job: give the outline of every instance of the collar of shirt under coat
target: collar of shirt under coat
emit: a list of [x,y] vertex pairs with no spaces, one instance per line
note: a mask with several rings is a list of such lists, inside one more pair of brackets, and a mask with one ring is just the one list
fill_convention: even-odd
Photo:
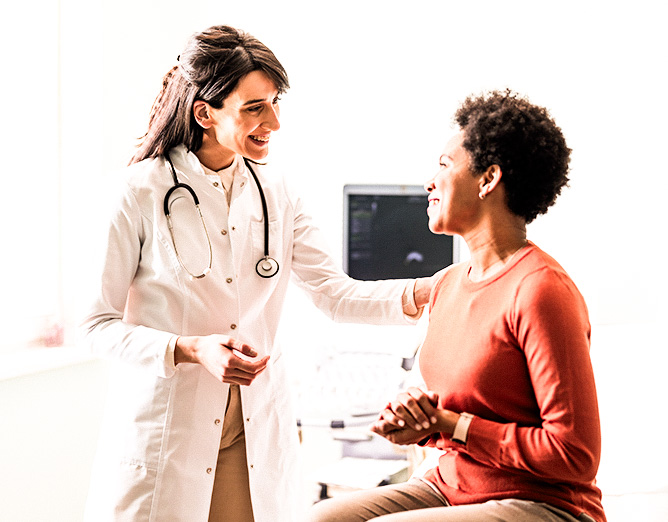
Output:
[[231,197],[234,178],[240,162],[240,158],[237,154],[232,162],[228,167],[215,171],[201,164],[204,173],[208,178],[215,179],[214,186],[219,187],[216,183],[219,181],[221,185],[220,186],[225,194],[228,207],[228,212],[231,201]]
[[226,199],[228,206],[227,210],[228,214],[233,193],[233,189],[235,180],[243,186],[249,179],[249,174],[242,157],[238,153],[235,157],[231,165],[219,171],[214,171],[202,165],[196,155],[188,150],[185,145],[179,145],[173,149],[170,153],[176,168],[180,171],[179,176],[183,176],[187,179],[193,174],[200,174],[208,179],[213,178],[224,185],[216,188],[226,195]]

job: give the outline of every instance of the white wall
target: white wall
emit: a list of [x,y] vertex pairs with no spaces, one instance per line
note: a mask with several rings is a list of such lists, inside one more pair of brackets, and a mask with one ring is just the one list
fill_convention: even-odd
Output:
[[[248,30],[272,48],[287,69],[293,87],[282,100],[282,129],[272,141],[271,163],[289,173],[340,256],[342,186],[346,183],[421,183],[433,174],[456,106],[468,94],[490,88],[511,87],[550,109],[573,149],[571,185],[551,211],[530,226],[529,237],[563,263],[581,289],[589,305],[594,328],[592,352],[597,371],[604,424],[604,459],[601,479],[617,494],[633,492],[642,476],[641,493],[650,494],[668,487],[665,479],[650,470],[668,467],[656,434],[666,432],[662,401],[668,394],[660,369],[665,367],[668,346],[659,326],[668,309],[663,295],[668,287],[663,254],[667,216],[663,190],[668,168],[662,153],[668,143],[665,64],[668,45],[659,1],[616,2],[446,1],[415,2],[342,0],[333,3],[259,0],[253,2],[193,0],[189,2],[61,0],[63,28],[62,63],[64,247],[68,254],[64,269],[67,308],[77,310],[82,301],[81,281],[87,276],[86,263],[102,240],[106,188],[130,156],[134,140],[144,132],[150,105],[160,86],[161,76],[173,65],[188,34],[213,24],[228,23]],[[382,335],[379,330],[341,329],[329,324],[294,295],[284,330],[299,357],[333,339]],[[631,425],[639,422],[650,436],[630,439]],[[25,168],[40,168],[29,157]],[[20,422],[16,430],[33,428]]]
[[16,522],[74,522],[82,520],[83,512],[102,414],[101,408],[107,390],[107,366],[99,361],[88,361],[49,371],[0,380],[0,493],[0,520]]

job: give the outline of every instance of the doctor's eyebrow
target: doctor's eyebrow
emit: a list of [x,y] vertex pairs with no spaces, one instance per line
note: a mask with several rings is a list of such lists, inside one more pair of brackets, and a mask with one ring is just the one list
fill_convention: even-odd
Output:
[[[244,107],[255,104],[260,103],[262,103],[266,101],[265,99],[252,99],[254,100],[250,100],[242,104],[242,107]],[[277,94],[272,97],[272,100],[276,98],[279,95]]]

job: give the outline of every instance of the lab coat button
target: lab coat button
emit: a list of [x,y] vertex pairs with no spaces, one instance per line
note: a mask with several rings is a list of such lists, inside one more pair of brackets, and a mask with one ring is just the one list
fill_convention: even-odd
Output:
[[216,181],[214,181],[213,184],[214,187],[218,187],[219,183]]
[[235,328],[236,330],[237,326],[236,324],[232,324],[231,323],[230,328],[234,330]]
[[206,474],[211,474],[213,470],[211,469],[213,468],[207,468],[206,472],[208,473]]
[[221,229],[221,234],[223,235],[227,235],[227,230],[223,229],[222,231]]
[[228,283],[232,283],[233,279],[231,278],[227,278],[226,281]]
[[214,425],[220,425],[221,421],[220,419],[215,419],[214,423],[216,424]]

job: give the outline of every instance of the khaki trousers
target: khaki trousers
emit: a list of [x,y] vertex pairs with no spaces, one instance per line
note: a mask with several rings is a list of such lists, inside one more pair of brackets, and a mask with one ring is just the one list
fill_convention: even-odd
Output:
[[584,513],[577,519],[570,514],[546,504],[515,499],[510,499],[460,506],[450,506],[444,497],[426,482],[421,479],[414,478],[405,483],[342,494],[315,504],[309,512],[306,521],[311,522],[363,522],[372,520],[376,522],[478,522],[482,521],[543,522],[594,522],[592,518]]
[[254,522],[251,501],[246,453],[244,426],[239,385],[231,385],[225,414],[216,470],[209,517],[209,522]]

